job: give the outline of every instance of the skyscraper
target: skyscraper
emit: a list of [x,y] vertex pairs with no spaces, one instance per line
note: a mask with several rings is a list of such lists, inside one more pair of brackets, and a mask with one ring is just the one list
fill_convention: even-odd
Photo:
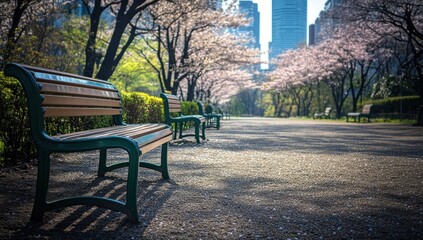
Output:
[[270,59],[277,57],[280,54],[290,49],[297,48],[301,44],[306,44],[307,26],[307,0],[272,0],[272,41],[270,45]]
[[239,3],[239,11],[244,14],[245,14],[247,19],[251,21],[249,25],[248,26],[244,26],[240,28],[240,32],[243,33],[250,35],[254,40],[254,43],[249,45],[251,47],[260,49],[260,14],[258,10],[258,6],[257,3],[253,3],[252,0],[241,0]]

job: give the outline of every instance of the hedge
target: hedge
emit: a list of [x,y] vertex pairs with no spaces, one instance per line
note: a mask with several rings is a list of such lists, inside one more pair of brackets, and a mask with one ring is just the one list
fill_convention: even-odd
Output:
[[[36,152],[31,136],[28,121],[27,105],[23,89],[17,79],[5,77],[1,71],[0,73],[0,109],[1,122],[0,127],[0,166],[12,166],[28,162],[35,158]],[[122,92],[122,104],[124,121],[128,123],[158,123],[164,121],[163,106],[162,98],[150,96],[144,93],[134,92],[130,93]],[[47,118],[45,124],[47,132],[52,135],[59,133],[65,134],[70,132],[79,131],[107,126],[112,123],[112,117],[108,116],[101,116],[99,117],[80,117],[58,118]],[[195,102],[182,102],[182,113],[186,115],[199,113]]]
[[401,111],[401,100],[402,102],[402,112],[405,113],[417,113],[419,109],[420,101],[420,96],[405,96],[401,97],[395,97],[387,98],[376,100],[368,100],[363,102],[363,105],[367,104],[371,104],[375,105],[372,108],[372,112],[376,114],[385,113],[400,113]]

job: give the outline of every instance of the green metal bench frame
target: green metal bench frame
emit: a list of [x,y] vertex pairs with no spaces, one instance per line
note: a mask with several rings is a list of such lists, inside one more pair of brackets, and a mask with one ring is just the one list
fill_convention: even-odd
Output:
[[[125,124],[122,119],[121,98],[119,93],[115,86],[109,82],[56,71],[11,63],[5,66],[5,75],[15,77],[23,86],[27,100],[29,114],[31,133],[34,140],[38,155],[38,168],[35,199],[31,217],[32,221],[41,221],[45,212],[54,209],[75,205],[87,205],[100,207],[121,212],[127,215],[131,221],[138,222],[137,194],[139,167],[143,167],[159,171],[164,179],[169,179],[167,162],[168,154],[168,143],[172,138],[172,132],[168,125],[162,124]],[[54,200],[47,202],[46,198],[48,191],[50,172],[50,157],[52,153],[60,153],[81,152],[99,150],[99,157],[98,176],[103,176],[108,172],[120,168],[128,167],[126,198],[125,202],[105,197],[95,196],[76,196]],[[50,136],[45,130],[45,118],[50,117],[96,116],[112,116],[114,126],[54,136]],[[107,149],[120,148],[128,152],[129,157],[128,161],[107,165]],[[161,158],[160,165],[141,161],[141,155],[161,145]]]
[[[174,131],[173,139],[176,140],[179,130],[179,139],[190,136],[194,136],[197,143],[200,143],[200,138],[204,140],[206,139],[205,132],[206,125],[205,124],[206,120],[203,116],[199,115],[182,115],[181,110],[181,103],[178,97],[174,95],[161,93],[160,95],[163,100],[164,108],[164,112],[165,120],[166,124],[174,126]],[[184,128],[184,124],[189,122],[193,122],[195,130],[194,134],[187,134],[183,133]],[[200,133],[200,127],[201,129],[201,136]]]
[[199,114],[205,117],[206,119],[206,128],[215,128],[219,130],[220,128],[220,120],[222,117],[222,115],[220,114],[213,113],[213,108],[210,104],[209,106],[208,104],[209,110],[208,114],[205,110],[204,103],[200,101],[197,101],[198,108],[199,110]]
[[373,105],[372,104],[368,104],[363,106],[362,112],[355,112],[349,113],[348,112],[346,121],[349,122],[349,118],[352,117],[356,123],[357,118],[359,123],[362,117],[367,118],[368,122],[370,122],[371,114],[371,109]]

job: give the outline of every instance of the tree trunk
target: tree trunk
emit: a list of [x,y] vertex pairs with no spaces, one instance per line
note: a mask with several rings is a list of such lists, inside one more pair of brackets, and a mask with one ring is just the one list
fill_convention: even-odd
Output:
[[100,8],[102,7],[97,4],[95,4],[95,5],[90,16],[90,27],[89,34],[87,42],[85,49],[85,65],[83,73],[83,75],[88,77],[92,77],[94,73],[94,68],[97,56],[96,49],[95,47],[97,35],[100,19],[100,17],[104,9],[105,8]]
[[7,38],[6,43],[3,59],[0,66],[2,70],[3,69],[5,64],[11,60],[9,60],[13,53],[15,46],[19,39],[20,38],[16,36],[16,31],[17,31],[22,18],[23,14],[29,6],[30,2],[32,1],[28,1],[25,5],[23,0],[18,0],[15,7],[12,18],[12,23],[7,34]]

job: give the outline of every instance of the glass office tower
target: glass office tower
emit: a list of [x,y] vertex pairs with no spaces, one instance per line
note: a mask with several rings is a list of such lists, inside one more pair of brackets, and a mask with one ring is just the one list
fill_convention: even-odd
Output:
[[258,6],[257,3],[254,3],[250,0],[241,0],[239,3],[239,11],[244,14],[245,14],[247,19],[251,20],[250,24],[247,26],[240,27],[240,31],[241,33],[245,33],[249,35],[254,39],[254,43],[250,44],[251,49],[252,48],[256,48],[260,49],[260,14],[258,10]]
[[270,59],[277,57],[280,54],[290,49],[294,49],[301,45],[306,43],[307,29],[307,0],[272,0],[272,39],[270,53],[269,55]]

